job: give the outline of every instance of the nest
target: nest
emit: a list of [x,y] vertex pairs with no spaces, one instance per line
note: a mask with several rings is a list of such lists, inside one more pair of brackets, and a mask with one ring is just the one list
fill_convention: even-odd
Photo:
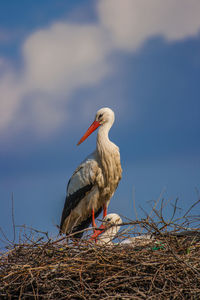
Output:
[[[32,238],[11,246],[6,252],[2,253],[0,260],[0,291],[1,299],[200,299],[200,230],[198,226],[189,230],[185,230],[185,221],[178,225],[171,221],[167,223],[160,214],[158,222],[149,217],[144,220],[131,221],[123,225],[114,245],[100,245],[89,242],[87,238],[81,241],[69,240],[62,238],[55,240],[48,238],[42,240],[42,233],[37,231],[37,237]],[[121,243],[124,238],[132,236],[132,234],[144,229],[155,237],[147,243],[135,245]],[[167,230],[173,223],[173,230]]]

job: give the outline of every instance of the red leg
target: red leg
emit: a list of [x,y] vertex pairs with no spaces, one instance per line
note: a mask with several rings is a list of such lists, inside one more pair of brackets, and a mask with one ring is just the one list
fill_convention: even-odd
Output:
[[94,209],[92,209],[92,221],[93,231],[95,231],[94,227],[95,229],[97,227],[95,221],[95,216]]
[[103,219],[107,214],[107,205],[105,203],[103,206]]
[[[95,216],[94,209],[92,209],[92,222],[93,230],[94,234],[95,234],[97,226],[95,222]],[[95,237],[95,242],[96,244],[97,240]]]
[[[103,233],[103,229],[105,232],[105,226],[102,224],[98,230],[95,222],[95,216],[94,209],[92,209],[92,220],[93,232],[94,232],[90,239],[91,240],[95,240],[95,243],[97,243],[97,236],[98,236]],[[107,214],[107,207],[105,204],[103,207],[103,219]]]

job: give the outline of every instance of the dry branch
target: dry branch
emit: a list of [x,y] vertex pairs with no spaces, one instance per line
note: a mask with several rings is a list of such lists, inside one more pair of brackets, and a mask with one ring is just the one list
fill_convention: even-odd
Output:
[[[195,221],[196,226],[186,231],[185,224],[193,225],[193,219],[188,220],[188,214],[184,215],[181,222],[179,217],[177,224],[175,219],[176,207],[172,213],[172,218],[166,221],[163,213],[154,206],[152,215],[143,220],[130,221],[123,225],[117,239],[117,243],[112,246],[100,245],[91,243],[86,239],[79,242],[60,238],[56,240],[51,240],[46,232],[35,231],[37,238],[33,238],[32,234],[26,233],[23,242],[11,245],[9,251],[2,253],[0,260],[0,299],[7,299],[200,299],[200,225]],[[155,236],[149,243],[144,245],[139,244],[134,246],[121,243],[122,239],[138,234],[142,230]],[[124,225],[129,225],[129,230],[124,229]]]

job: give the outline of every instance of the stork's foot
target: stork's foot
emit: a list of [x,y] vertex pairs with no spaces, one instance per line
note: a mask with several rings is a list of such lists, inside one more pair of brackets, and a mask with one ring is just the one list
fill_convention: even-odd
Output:
[[106,228],[104,224],[102,224],[99,228],[95,228],[94,231],[93,235],[91,236],[89,240],[92,241],[94,240],[96,244],[97,242],[97,237],[102,234],[105,230]]
[[[94,240],[95,242],[96,244],[97,242],[97,237],[105,230],[104,225],[101,225],[98,229],[96,224],[95,221],[95,216],[94,209],[92,209],[92,222],[93,230],[93,234],[90,238],[89,240],[91,241]],[[107,214],[107,205],[104,205],[103,208],[103,217],[104,219]]]
[[98,230],[97,228],[93,228],[93,233],[90,238],[89,241],[95,241],[96,244],[97,242],[97,238],[96,237]]

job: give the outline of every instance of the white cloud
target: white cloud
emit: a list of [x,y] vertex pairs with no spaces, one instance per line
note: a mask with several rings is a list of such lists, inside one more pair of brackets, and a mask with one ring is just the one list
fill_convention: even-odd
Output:
[[[88,86],[96,84],[104,78],[110,71],[109,63],[107,61],[107,55],[110,50],[105,34],[100,27],[93,25],[75,25],[63,23],[56,23],[46,29],[37,31],[29,36],[22,47],[22,51],[24,62],[23,68],[19,75],[16,71],[7,69],[2,62],[0,66],[4,71],[0,80],[0,92],[1,96],[0,107],[1,116],[0,125],[0,132],[15,125],[16,118],[21,119],[21,123],[24,122],[24,127],[28,124],[39,132],[44,134],[54,130],[62,124],[67,115],[59,103],[68,101],[71,93],[82,86]],[[26,111],[26,116],[20,116],[21,112],[20,108],[24,105],[25,100],[28,107]]]
[[80,88],[96,85],[105,78],[113,70],[113,66],[109,63],[109,55],[116,50],[133,51],[141,46],[146,40],[155,35],[160,35],[169,41],[179,40],[197,34],[200,28],[200,20],[199,16],[200,6],[200,0],[99,0],[97,7],[99,21],[94,24],[78,24],[63,22],[57,22],[44,29],[38,30],[30,35],[21,46],[23,63],[19,72],[12,68],[10,63],[5,62],[5,59],[0,57],[0,133],[15,127],[17,121],[20,128],[29,126],[43,134],[49,134],[61,125],[68,116],[65,103],[69,101],[72,93]]
[[[21,105],[23,100],[22,96],[24,92],[23,87],[18,80],[15,75],[13,71],[9,70],[6,70],[0,77],[0,130],[2,131],[10,126],[11,126],[12,121],[16,118],[17,114],[18,111]],[[0,68],[3,67],[4,70],[5,68],[6,67],[1,65]]]
[[109,48],[102,30],[96,26],[90,25],[74,25],[62,23],[55,23],[48,29],[38,31],[29,37],[25,43],[23,48],[26,70],[26,75],[29,81],[29,85],[36,89],[40,89],[47,92],[59,92],[63,91],[68,93],[72,90],[83,85],[93,84],[101,79],[107,73],[108,69],[105,59]]
[[98,7],[100,23],[110,32],[110,34],[113,44],[118,48],[131,51],[136,49],[142,45],[146,40],[153,36],[158,35],[163,36],[166,40],[171,41],[183,39],[189,36],[197,34],[200,29],[200,0],[101,0]]

